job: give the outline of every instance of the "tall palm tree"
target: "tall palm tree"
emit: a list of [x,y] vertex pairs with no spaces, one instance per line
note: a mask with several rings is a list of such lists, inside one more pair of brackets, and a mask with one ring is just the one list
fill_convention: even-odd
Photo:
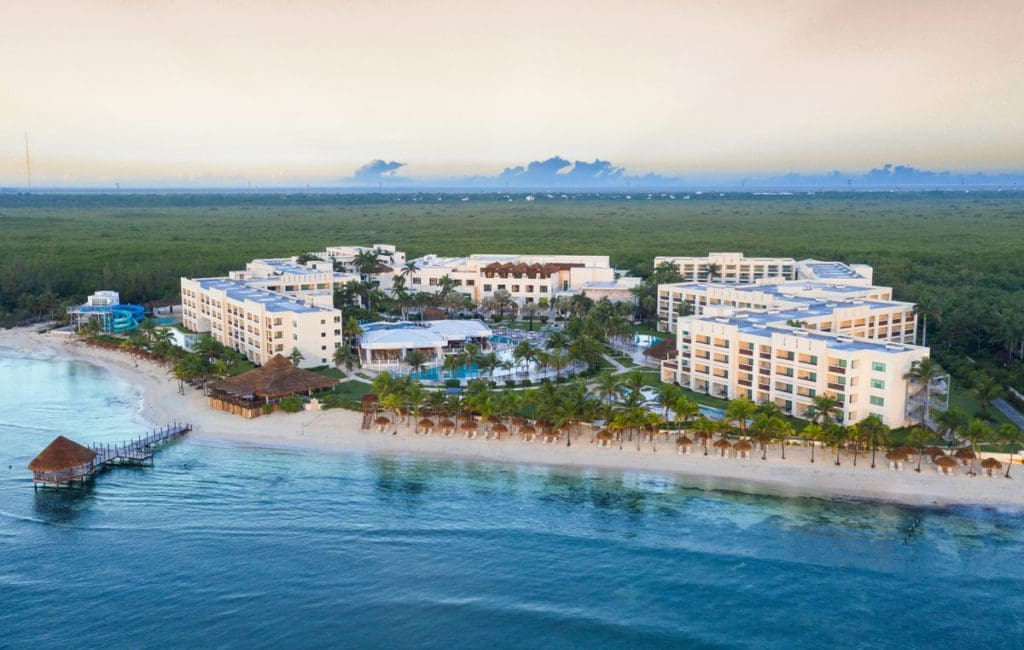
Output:
[[991,440],[993,436],[993,431],[991,426],[986,422],[978,418],[973,418],[964,433],[965,436],[970,443],[971,448],[975,455],[971,460],[969,475],[974,476],[976,471],[974,471],[975,461],[979,454],[979,444],[982,442],[987,442]]
[[297,367],[304,359],[304,355],[299,351],[297,347],[293,347],[288,357],[293,364]]
[[683,394],[679,395],[671,407],[677,422],[682,421],[685,427],[695,417],[700,414],[699,405],[695,402]]
[[736,423],[741,436],[745,436],[747,429],[747,421],[754,416],[757,410],[756,404],[747,399],[741,398],[730,401],[726,407],[725,414],[727,421]]
[[704,451],[704,455],[708,457],[708,440],[711,438],[717,427],[714,421],[704,415],[701,415],[695,420],[693,428],[696,436],[702,440]]
[[816,443],[822,440],[824,435],[824,430],[822,426],[814,422],[803,427],[801,434],[803,437],[811,442],[811,455],[810,462],[815,463],[815,451]]
[[794,432],[793,426],[785,419],[781,417],[776,417],[777,424],[773,431],[775,440],[779,442],[781,449],[781,459],[785,461],[786,457],[785,452],[787,443]]
[[821,424],[823,428],[826,432],[841,409],[839,401],[831,394],[824,393],[815,396],[812,401],[812,405],[808,410],[808,414],[813,422]]
[[407,365],[412,369],[413,373],[417,375],[428,362],[426,355],[421,350],[415,349],[411,349],[406,355],[404,362]]
[[924,410],[922,418],[923,426],[930,427],[928,420],[931,415],[931,401],[933,389],[932,386],[934,380],[940,377],[944,374],[940,366],[934,361],[930,357],[926,357],[912,363],[911,370],[904,374],[903,378],[921,386],[921,390],[925,391]]
[[415,260],[408,260],[403,266],[400,272],[401,277],[406,278],[415,273],[419,268]]
[[1002,395],[1003,389],[990,375],[982,373],[978,373],[973,387],[971,390],[983,411],[987,414],[993,402]]
[[836,455],[834,463],[836,466],[840,466],[840,453],[843,444],[847,438],[848,432],[846,428],[839,424],[831,423],[824,431],[830,445],[834,447]]
[[535,362],[541,350],[535,346],[528,340],[523,340],[516,344],[513,350],[513,359],[518,363],[524,363],[528,367],[531,362]]
[[777,418],[763,414],[757,414],[753,419],[751,426],[751,432],[762,448],[762,460],[766,460],[768,443],[775,438],[776,432],[780,427],[781,421]]
[[853,443],[854,454],[853,461],[853,465],[856,466],[860,447],[864,442],[865,435],[857,424],[852,424],[845,429],[845,441]]
[[721,277],[721,269],[719,265],[715,263],[709,263],[707,266],[705,275],[707,284],[712,283],[715,278]]
[[871,415],[864,419],[859,424],[859,430],[865,440],[869,446],[871,451],[871,468],[876,468],[876,452],[879,446],[884,446],[887,442],[887,436],[889,432],[889,427],[876,415]]
[[353,265],[357,271],[361,276],[365,283],[379,266],[378,255],[377,251],[369,249],[365,249],[357,252],[353,260]]
[[556,382],[561,379],[561,372],[572,364],[573,360],[573,354],[565,349],[554,349],[543,355],[548,365],[556,371]]
[[969,417],[963,410],[953,408],[937,413],[936,420],[938,427],[938,433],[944,438],[951,441],[955,432],[966,426],[969,421]]
[[918,458],[918,463],[915,472],[921,473],[921,465],[925,447],[929,438],[929,432],[924,427],[914,427],[908,432],[907,441],[917,450]]
[[655,388],[657,404],[663,409],[663,419],[669,421],[669,412],[677,400],[682,395],[681,390],[677,385],[669,383],[660,383]]
[[1024,441],[1024,432],[1019,428],[1012,424],[1003,424],[997,431],[998,437],[1001,443],[1009,447],[1009,461],[1007,464],[1007,469],[1005,475],[1006,478],[1010,478],[1010,467],[1013,463],[1013,458],[1018,449]]

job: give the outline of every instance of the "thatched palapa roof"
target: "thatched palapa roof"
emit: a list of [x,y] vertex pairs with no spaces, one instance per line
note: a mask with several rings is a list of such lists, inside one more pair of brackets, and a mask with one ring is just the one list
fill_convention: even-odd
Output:
[[752,446],[749,442],[741,440],[737,442],[734,446],[737,451],[752,451]]
[[1002,463],[994,458],[990,457],[985,459],[981,463],[981,467],[984,469],[1002,469]]
[[298,368],[279,353],[262,366],[242,374],[219,381],[211,386],[213,390],[237,397],[242,397],[251,395],[263,399],[276,399],[290,395],[328,389],[337,384],[337,380],[314,372]]
[[687,436],[686,435],[676,438],[676,444],[679,446],[690,446],[694,444],[694,441]]
[[75,468],[90,464],[96,456],[96,452],[61,435],[56,438],[28,464],[28,470],[35,472],[57,472]]
[[951,468],[956,466],[957,464],[956,460],[948,456],[940,456],[935,459],[935,464],[941,467],[946,468]]
[[891,461],[898,462],[907,461],[907,455],[899,450],[901,448],[896,448],[886,453],[885,456],[886,459]]
[[643,351],[644,356],[660,361],[676,357],[675,339],[671,337],[666,337],[654,345],[649,347]]
[[966,460],[973,459],[977,456],[971,449],[967,448],[961,448],[956,451],[954,455],[956,458]]

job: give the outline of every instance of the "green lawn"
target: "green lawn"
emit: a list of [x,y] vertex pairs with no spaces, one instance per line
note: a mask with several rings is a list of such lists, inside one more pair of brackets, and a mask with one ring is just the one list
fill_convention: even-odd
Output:
[[989,408],[987,412],[982,409],[980,405],[968,389],[960,386],[954,380],[949,400],[949,406],[963,411],[971,418],[979,418],[990,421],[995,427],[1010,422],[1008,418],[999,411],[994,406]]

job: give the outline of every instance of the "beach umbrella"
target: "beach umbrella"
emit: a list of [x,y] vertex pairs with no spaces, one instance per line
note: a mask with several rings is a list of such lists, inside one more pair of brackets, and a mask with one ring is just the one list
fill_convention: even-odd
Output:
[[906,453],[900,451],[900,447],[892,450],[885,454],[885,459],[892,461],[906,461],[908,457]]
[[918,453],[916,449],[909,445],[901,445],[894,448],[893,451],[901,453],[908,458]]
[[477,423],[469,420],[465,420],[460,426],[460,430],[469,432],[472,431],[476,431],[478,427]]
[[925,448],[924,454],[932,458],[945,455],[945,451],[938,447],[932,446]]
[[953,455],[957,459],[965,466],[970,465],[977,455],[969,448],[962,448],[956,450]]
[[430,418],[424,418],[419,421],[418,426],[425,429],[430,429],[434,428],[435,424]]
[[935,458],[935,463],[940,470],[945,474],[949,474],[951,469],[957,465],[957,461],[953,458],[944,455]]
[[994,458],[990,457],[985,459],[981,461],[981,466],[984,471],[988,474],[986,475],[992,476],[994,470],[998,470],[1002,468],[1002,463]]
[[737,458],[742,458],[746,456],[749,456],[752,449],[753,448],[750,442],[743,440],[736,442],[733,446],[737,452]]
[[720,438],[713,443],[713,447],[719,450],[719,456],[724,457],[728,455],[728,449],[732,447],[732,445],[729,441],[724,438]]
[[528,423],[520,428],[519,432],[524,440],[532,440],[536,434],[536,428]]
[[491,432],[495,433],[500,440],[500,435],[508,432],[508,427],[500,422],[491,427]]
[[388,418],[383,416],[380,416],[375,419],[375,423],[378,428],[378,430],[382,432],[389,426],[391,422]]
[[614,439],[614,435],[607,429],[601,428],[603,429],[599,430],[595,436],[598,446],[609,446]]

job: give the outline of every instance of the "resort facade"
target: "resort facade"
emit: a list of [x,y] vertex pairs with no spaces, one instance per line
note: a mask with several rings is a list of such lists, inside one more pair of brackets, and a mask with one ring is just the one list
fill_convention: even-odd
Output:
[[413,260],[416,270],[402,274],[407,276],[406,287],[410,291],[438,293],[443,289],[445,275],[454,283],[454,290],[468,297],[477,304],[499,292],[507,292],[518,305],[533,303],[552,303],[557,297],[584,294],[596,299],[604,297],[614,300],[632,300],[630,289],[640,284],[640,278],[619,277],[607,256],[589,255],[529,255],[507,254],[474,254],[467,257],[442,257],[435,255],[427,255]]
[[685,282],[703,282],[708,280],[709,271],[713,268],[717,271],[712,280],[722,283],[752,283],[763,279],[776,278],[784,280],[795,280],[800,279],[845,284],[871,284],[873,273],[871,266],[859,264],[850,265],[840,262],[809,259],[801,261],[786,257],[747,257],[741,252],[712,252],[705,256],[659,256],[654,258],[654,268],[666,263],[676,266]]
[[909,343],[915,342],[917,333],[917,319],[913,303],[892,300],[892,288],[871,285],[837,285],[818,281],[767,279],[749,284],[696,283],[692,282],[658,285],[658,330],[674,333],[680,314],[700,316],[726,309],[770,310],[778,316],[777,322],[799,322],[803,328],[859,337]]
[[[312,367],[330,363],[335,350],[342,345],[342,312],[333,307],[333,296],[328,289],[298,289],[294,296],[283,292],[284,286],[304,286],[300,285],[280,285],[281,292],[264,288],[261,282],[251,283],[244,279],[229,277],[213,278],[181,278],[182,325],[193,332],[210,334],[215,340],[243,354],[254,363],[263,364],[277,354],[289,356],[294,348],[302,355],[299,366]],[[304,285],[314,287],[319,283],[311,282]]]
[[850,424],[875,414],[893,428],[914,423],[915,399],[922,388],[903,378],[915,362],[930,356],[927,348],[908,344],[868,339],[789,326],[775,320],[777,315],[762,311],[738,311],[717,316],[691,316],[678,319],[675,356],[662,361],[661,381],[675,382],[694,391],[728,399],[746,398],[757,403],[774,402],[786,414],[807,419],[815,395],[830,394],[839,401],[836,420]]

